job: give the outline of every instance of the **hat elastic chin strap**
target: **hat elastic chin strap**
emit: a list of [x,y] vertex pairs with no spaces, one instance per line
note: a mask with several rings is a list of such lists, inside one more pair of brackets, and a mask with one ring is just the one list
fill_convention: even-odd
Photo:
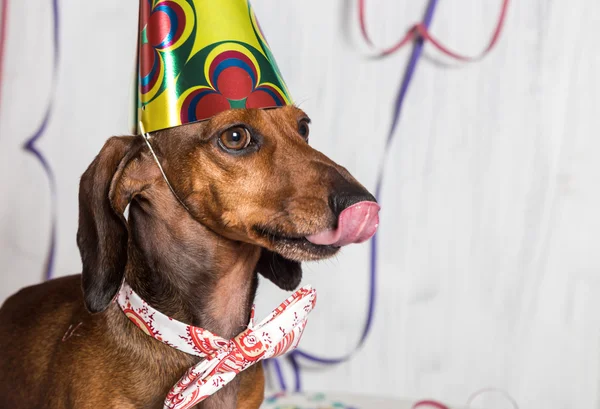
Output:
[[146,132],[142,122],[139,120],[139,127],[141,134],[145,141],[159,169],[167,185],[175,197],[179,202],[183,206],[187,212],[191,214],[189,209],[186,205],[180,198],[178,194],[177,194],[169,181],[159,160],[155,152],[150,143],[150,135]]

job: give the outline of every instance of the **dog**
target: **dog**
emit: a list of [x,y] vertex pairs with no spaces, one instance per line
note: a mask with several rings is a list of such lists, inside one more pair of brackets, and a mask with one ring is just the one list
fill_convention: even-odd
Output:
[[[123,313],[113,301],[124,279],[150,305],[172,318],[201,327],[230,340],[247,327],[260,274],[285,290],[296,289],[302,278],[302,261],[326,259],[336,254],[343,245],[368,239],[378,224],[376,200],[348,171],[308,145],[309,118],[295,105],[273,109],[246,109],[225,111],[208,120],[156,132],[150,139],[164,175],[142,136],[110,137],[80,180],[78,242],[83,266],[81,275],[66,276],[23,289],[6,300],[0,311],[0,407],[14,409],[161,408],[169,390],[198,358],[176,350],[144,334]],[[231,383],[196,407],[208,409],[256,409],[264,401],[264,375],[259,363],[238,375]],[[369,208],[368,214],[347,210],[362,202]]]

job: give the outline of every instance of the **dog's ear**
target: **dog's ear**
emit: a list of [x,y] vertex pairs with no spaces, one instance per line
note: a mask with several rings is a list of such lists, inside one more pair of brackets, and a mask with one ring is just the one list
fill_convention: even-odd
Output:
[[297,288],[301,281],[302,277],[302,268],[300,262],[287,259],[278,254],[263,248],[256,269],[258,273],[259,273],[271,281],[280,288],[287,291],[291,291]]
[[128,232],[125,218],[123,214],[132,194],[125,195],[117,188],[126,166],[135,155],[139,153],[143,144],[142,137],[111,137],[81,177],[79,193],[79,225],[77,235],[77,241],[83,265],[82,280],[85,304],[88,310],[93,313],[101,312],[107,308],[121,285],[127,260],[127,252]]

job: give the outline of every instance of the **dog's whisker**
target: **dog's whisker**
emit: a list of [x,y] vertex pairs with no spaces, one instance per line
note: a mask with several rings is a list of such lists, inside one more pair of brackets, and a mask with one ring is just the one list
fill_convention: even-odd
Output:
[[300,108],[302,104],[305,104],[303,103],[307,101],[311,98],[306,97],[301,100],[295,102],[295,106],[298,108]]

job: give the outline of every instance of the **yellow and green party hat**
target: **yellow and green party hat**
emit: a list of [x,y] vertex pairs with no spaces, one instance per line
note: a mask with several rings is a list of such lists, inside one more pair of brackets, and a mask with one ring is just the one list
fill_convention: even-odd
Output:
[[140,0],[140,34],[138,46],[137,104],[137,120],[141,121],[146,131],[150,132],[206,119],[226,110],[237,108],[269,108],[289,105],[291,100],[286,86],[248,0]]

